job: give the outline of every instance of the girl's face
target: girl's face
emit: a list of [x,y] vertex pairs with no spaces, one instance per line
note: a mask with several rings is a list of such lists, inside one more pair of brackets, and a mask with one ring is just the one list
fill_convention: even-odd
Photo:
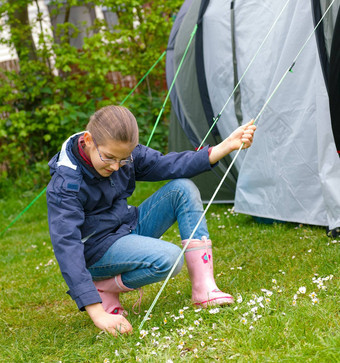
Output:
[[[122,162],[119,161],[130,159],[131,154],[135,147],[136,146],[132,144],[119,141],[109,141],[102,145],[98,145],[89,132],[85,132],[84,136],[85,146],[85,152],[88,157],[91,161],[95,169],[101,176],[105,177],[109,177],[113,172],[118,170],[121,166]],[[110,163],[104,160],[110,160]]]

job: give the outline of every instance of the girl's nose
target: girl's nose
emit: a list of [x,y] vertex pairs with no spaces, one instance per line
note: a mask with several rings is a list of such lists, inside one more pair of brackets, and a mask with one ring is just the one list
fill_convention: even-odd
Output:
[[118,171],[118,170],[120,167],[119,162],[114,162],[116,163],[110,164],[110,168],[114,171]]

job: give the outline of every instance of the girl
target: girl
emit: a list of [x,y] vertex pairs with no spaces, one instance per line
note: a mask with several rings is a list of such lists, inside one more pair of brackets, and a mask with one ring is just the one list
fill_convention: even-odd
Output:
[[[160,239],[163,233],[177,220],[183,245],[190,236],[203,212],[199,191],[188,178],[210,169],[223,157],[244,144],[243,149],[251,145],[256,127],[251,122],[238,128],[226,139],[215,147],[206,147],[197,152],[189,151],[164,155],[150,148],[138,144],[138,129],[136,120],[130,111],[121,106],[107,106],[96,112],[90,119],[85,132],[73,135],[64,143],[60,152],[53,157],[49,163],[52,178],[47,188],[48,219],[52,245],[63,276],[69,288],[68,292],[80,310],[86,310],[96,326],[113,334],[130,332],[132,328],[129,322],[124,318],[125,312],[119,301],[119,294],[165,279],[182,250],[175,245]],[[192,302],[203,307],[233,303],[233,296],[219,291],[213,278],[211,244],[205,220],[203,219],[185,253],[188,270],[192,285]],[[157,181],[175,178],[136,208],[127,204],[127,198],[133,194],[136,181]],[[179,272],[183,264],[183,259],[174,271],[173,276]]]

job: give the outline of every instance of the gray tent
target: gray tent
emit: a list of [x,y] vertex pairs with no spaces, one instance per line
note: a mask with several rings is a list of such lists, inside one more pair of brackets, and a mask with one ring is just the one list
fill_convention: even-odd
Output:
[[[169,144],[172,150],[181,150],[198,146],[224,105],[242,75],[244,76],[239,88],[225,109],[206,143],[214,144],[226,136],[240,124],[248,121],[257,115],[285,72],[291,65],[299,51],[330,4],[331,0],[294,1],[270,0],[254,1],[186,0],[177,17],[169,39],[166,68],[168,85],[171,84],[195,24],[198,24],[198,30],[180,71],[171,95],[173,111]],[[218,198],[219,201],[234,200],[236,211],[252,215],[285,221],[328,226],[332,229],[340,226],[340,160],[337,151],[340,147],[339,75],[340,71],[339,38],[339,15],[340,0],[335,0],[324,21],[310,40],[260,118],[253,147],[240,154]],[[204,199],[209,200],[231,160],[226,158],[217,171],[196,180]],[[265,38],[263,46],[245,75],[243,74]],[[279,19],[268,37],[269,30],[280,13]]]

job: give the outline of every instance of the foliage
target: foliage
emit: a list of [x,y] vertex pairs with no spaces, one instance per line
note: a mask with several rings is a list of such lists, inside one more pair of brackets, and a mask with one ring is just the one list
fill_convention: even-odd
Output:
[[[70,0],[61,2],[56,0],[49,2],[55,7],[51,11],[52,17],[66,8],[66,13],[77,5],[88,6],[102,6],[118,15],[119,23],[113,27],[108,26],[104,20],[97,20],[84,36],[82,48],[77,48],[72,45],[72,40],[79,36],[83,24],[72,24],[67,21],[56,26],[53,30],[54,36],[44,33],[39,34],[39,44],[27,46],[33,38],[27,36],[34,25],[41,25],[42,17],[41,13],[27,25],[12,21],[16,14],[25,14],[28,4],[37,4],[36,1],[25,0],[11,1],[0,4],[0,14],[4,22],[2,29],[11,29],[9,39],[1,38],[1,42],[15,48],[19,57],[19,71],[0,70],[0,157],[3,176],[20,177],[29,169],[34,169],[36,163],[46,162],[60,147],[62,143],[68,136],[85,128],[89,117],[96,109],[108,104],[119,104],[130,90],[119,83],[112,81],[113,75],[118,74],[122,77],[129,76],[138,81],[158,58],[165,49],[172,24],[172,19],[182,2],[178,0],[170,2],[156,0],[146,3],[142,1],[112,1],[104,0],[86,1]],[[143,143],[164,97],[166,88],[163,59],[137,90],[127,105],[135,112],[141,130],[141,139]],[[161,123],[151,146],[166,150],[167,122],[168,113],[164,115],[165,121]],[[21,47],[17,39],[25,39],[25,46]],[[32,57],[32,48],[35,52]]]
[[[121,295],[122,306],[129,311],[128,319],[135,329],[131,335],[114,337],[98,331],[86,313],[78,311],[74,302],[65,292],[67,288],[62,278],[49,241],[47,221],[46,201],[43,196],[1,239],[0,252],[0,328],[3,333],[0,337],[0,362],[114,362],[118,361],[135,362],[223,362],[227,361],[248,362],[338,362],[340,342],[339,297],[340,285],[339,281],[340,241],[333,241],[326,236],[324,228],[289,223],[268,225],[255,223],[251,216],[237,215],[226,205],[212,205],[206,215],[213,247],[216,282],[221,289],[234,295],[236,303],[229,307],[196,311],[190,302],[191,289],[186,268],[167,284],[152,312],[151,319],[144,324],[142,335],[138,328],[160,288],[162,283],[144,286],[140,315],[132,314],[132,307],[138,298],[137,291]],[[0,200],[0,225],[6,225],[19,210],[24,208],[36,195],[36,191],[27,192],[18,199],[19,190],[11,190],[5,203]],[[136,192],[128,203],[136,205],[159,187],[160,183],[138,183]],[[181,245],[176,224],[163,236],[165,240]],[[316,300],[312,298],[313,292],[317,294]]]

